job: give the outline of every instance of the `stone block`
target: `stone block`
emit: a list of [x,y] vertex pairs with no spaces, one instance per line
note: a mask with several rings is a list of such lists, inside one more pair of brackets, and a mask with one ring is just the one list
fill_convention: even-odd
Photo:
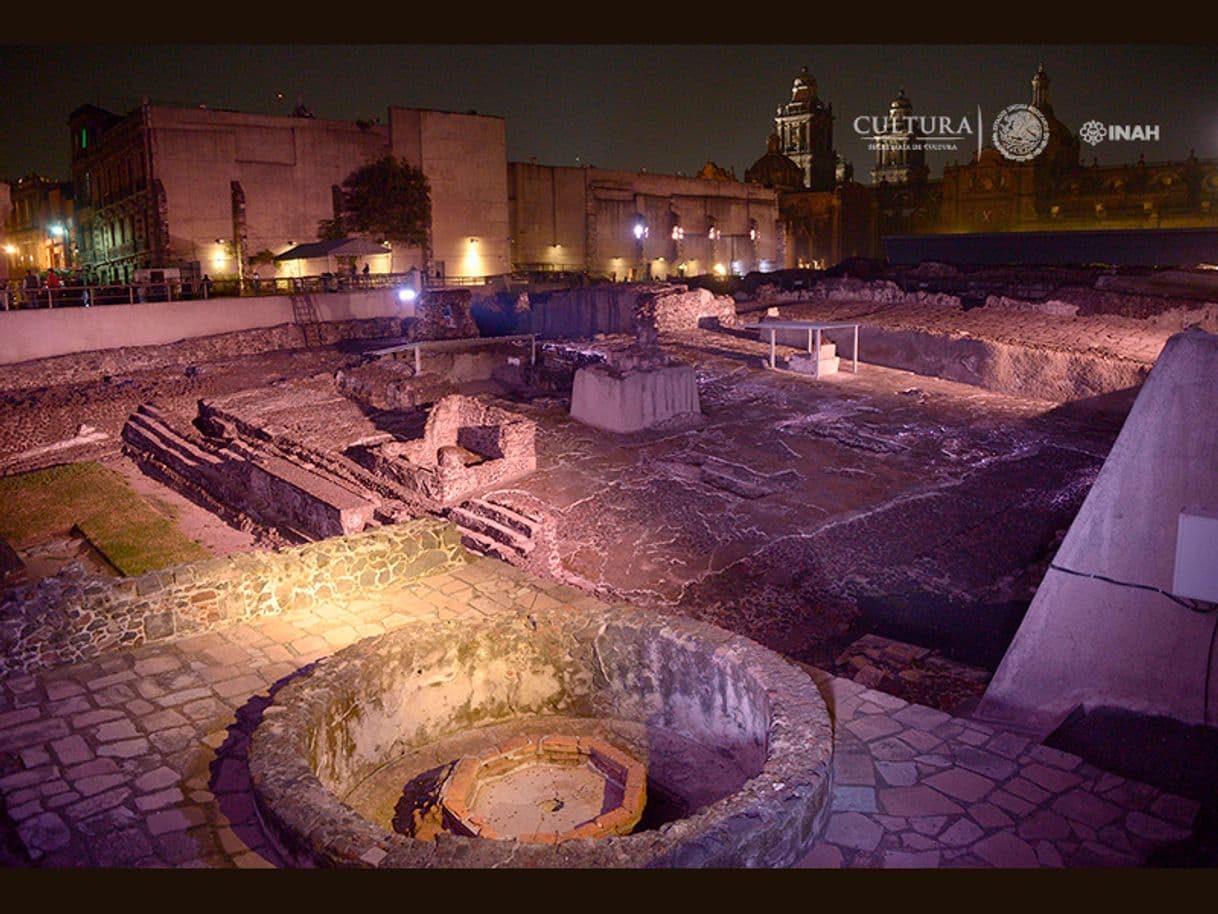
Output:
[[701,415],[695,370],[687,366],[674,366],[618,373],[605,366],[596,365],[579,369],[576,373],[571,402],[571,414],[576,420],[600,429],[621,434],[634,433],[683,416]]

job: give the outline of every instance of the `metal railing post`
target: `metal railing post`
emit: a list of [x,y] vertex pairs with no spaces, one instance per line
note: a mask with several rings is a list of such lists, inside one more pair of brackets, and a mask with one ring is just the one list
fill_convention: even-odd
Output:
[[770,354],[770,366],[772,369],[776,369],[776,329],[771,327],[770,330],[771,341]]
[[816,326],[815,331],[814,373],[814,377],[819,378],[820,376],[819,366],[821,349],[821,329]]
[[414,358],[415,376],[419,375],[421,372],[421,366],[420,347],[416,344],[414,348]]
[[530,334],[530,343],[531,349],[530,362],[531,366],[536,364],[536,334]]
[[853,372],[857,374],[858,372],[858,360],[859,338],[859,325],[855,324],[853,328],[854,332],[853,357]]

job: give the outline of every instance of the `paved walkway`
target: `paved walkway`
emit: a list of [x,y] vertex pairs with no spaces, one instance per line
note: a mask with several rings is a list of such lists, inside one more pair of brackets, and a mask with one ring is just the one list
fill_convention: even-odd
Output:
[[[40,865],[262,867],[279,864],[256,822],[244,752],[274,685],[315,660],[360,639],[417,621],[592,599],[568,587],[535,579],[492,559],[479,559],[461,570],[424,579],[386,600],[266,619],[163,645],[151,646],[0,683],[0,797],[24,844]],[[918,867],[959,866],[1137,866],[1157,846],[1188,837],[1199,804],[1100,771],[1069,755],[812,670],[837,720],[833,806],[825,833],[801,866]]]

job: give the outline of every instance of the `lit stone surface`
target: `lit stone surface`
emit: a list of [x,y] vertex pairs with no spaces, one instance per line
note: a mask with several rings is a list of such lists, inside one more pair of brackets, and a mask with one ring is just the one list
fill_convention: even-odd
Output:
[[641,818],[646,800],[646,782],[643,764],[598,738],[548,736],[539,740],[519,739],[459,762],[441,790],[441,801],[450,821],[464,834],[486,838],[510,838],[539,843],[553,843],[574,838],[599,838],[629,833]]

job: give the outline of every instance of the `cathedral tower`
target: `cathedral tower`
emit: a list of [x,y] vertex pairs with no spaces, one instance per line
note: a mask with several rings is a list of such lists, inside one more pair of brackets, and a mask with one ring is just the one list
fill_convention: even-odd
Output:
[[914,128],[912,104],[902,88],[892,102],[882,132],[873,138],[876,148],[876,165],[871,174],[874,183],[908,183],[926,180],[928,171],[921,137]]
[[833,120],[832,105],[827,105],[818,97],[816,81],[805,66],[794,80],[791,101],[778,107],[775,121],[776,131],[780,139],[780,152],[795,162],[802,170],[805,187],[812,190],[833,190],[836,182],[837,155],[833,146]]

